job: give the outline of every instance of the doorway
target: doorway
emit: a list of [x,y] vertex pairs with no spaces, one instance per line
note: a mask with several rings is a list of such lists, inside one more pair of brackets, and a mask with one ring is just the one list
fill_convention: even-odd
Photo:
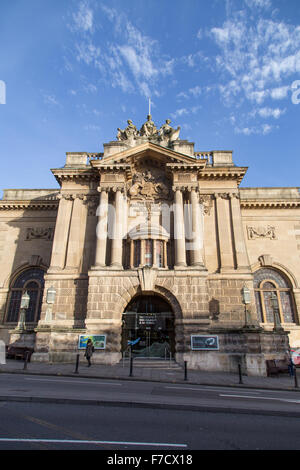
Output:
[[174,357],[175,349],[175,335],[174,314],[168,302],[156,295],[141,295],[136,297],[129,303],[124,312],[122,318],[122,350],[125,351],[129,346],[134,357],[152,358],[160,358],[167,359],[171,356]]

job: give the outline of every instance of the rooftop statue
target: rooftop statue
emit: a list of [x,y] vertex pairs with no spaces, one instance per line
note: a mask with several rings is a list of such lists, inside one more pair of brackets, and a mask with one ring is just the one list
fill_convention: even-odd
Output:
[[178,140],[180,131],[180,127],[178,125],[177,129],[173,129],[170,124],[172,120],[167,119],[163,125],[158,130],[157,128],[152,120],[152,116],[148,114],[146,122],[142,126],[139,132],[136,127],[132,122],[132,120],[127,120],[128,126],[123,130],[118,128],[117,140],[126,143],[130,146],[134,146],[146,141],[148,140],[168,148],[173,141]]
[[122,129],[118,128],[117,140],[122,141],[127,140],[131,140],[138,136],[138,131],[136,127],[132,122],[132,120],[127,120],[128,126],[124,129],[126,130],[120,130]]
[[152,120],[152,116],[149,114],[147,117],[147,121],[144,123],[140,130],[140,136],[145,136],[150,138],[157,137],[158,133],[158,131],[153,121]]
[[177,129],[174,129],[170,126],[171,120],[167,119],[165,123],[161,127],[159,131],[160,140],[162,144],[168,145],[172,142],[179,139],[180,127],[179,125]]

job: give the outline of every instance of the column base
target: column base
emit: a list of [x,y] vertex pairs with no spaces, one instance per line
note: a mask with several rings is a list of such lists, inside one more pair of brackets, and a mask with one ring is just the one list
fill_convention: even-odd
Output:
[[189,267],[190,269],[201,270],[207,270],[204,264],[202,263],[195,263],[190,266]]
[[189,267],[185,264],[183,263],[181,264],[181,263],[174,266],[174,270],[184,270],[188,268]]
[[91,271],[102,270],[107,268],[109,267],[105,264],[96,264],[98,265],[91,266],[90,269]]
[[112,269],[123,270],[123,266],[121,264],[115,263],[116,264],[112,264],[107,268]]

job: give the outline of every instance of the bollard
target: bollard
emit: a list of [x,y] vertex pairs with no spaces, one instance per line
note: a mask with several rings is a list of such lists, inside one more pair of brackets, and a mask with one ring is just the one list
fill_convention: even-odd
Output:
[[239,384],[243,384],[242,378],[241,365],[242,364],[238,364],[239,378]]
[[298,388],[298,384],[297,375],[296,368],[293,364],[294,379],[295,384],[295,388]]
[[75,372],[73,373],[78,374],[79,360],[80,355],[78,354],[77,353],[76,360],[76,365]]
[[187,381],[187,361],[184,361],[184,380]]
[[30,354],[29,351],[26,351],[25,354],[24,366],[23,370],[27,370],[27,366],[29,355]]
[[134,375],[132,374],[133,368],[133,358],[131,355],[130,360],[130,372],[129,376],[131,377]]

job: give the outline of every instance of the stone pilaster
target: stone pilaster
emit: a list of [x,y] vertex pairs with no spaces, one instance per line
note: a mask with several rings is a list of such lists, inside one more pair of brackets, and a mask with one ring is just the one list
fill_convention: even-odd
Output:
[[100,192],[99,205],[97,212],[98,218],[98,222],[96,232],[97,239],[96,242],[95,267],[95,268],[100,267],[105,267],[106,263],[107,235],[108,210],[108,190],[106,189],[102,190],[101,188],[97,188]]
[[250,271],[249,265],[250,265],[245,242],[242,224],[240,205],[239,196],[237,193],[230,194],[232,218],[232,223],[234,238],[235,253],[236,261],[236,265],[237,269]]
[[60,201],[56,223],[53,244],[51,261],[50,266],[50,271],[56,271],[57,269],[61,270],[65,268],[66,262],[66,257],[69,234],[70,228],[70,224],[72,216],[73,204],[73,196],[69,194],[60,194]]
[[84,199],[84,195],[80,194],[75,196],[74,197],[72,216],[70,226],[70,230],[67,250],[66,265],[67,270],[81,271],[81,264],[83,253],[87,214],[87,208]]
[[198,195],[195,188],[191,188],[189,194],[189,198],[191,205],[191,238],[190,242],[191,246],[191,266],[196,267],[203,266],[203,217],[202,208],[199,203]]
[[184,218],[183,209],[183,197],[182,192],[179,188],[175,188],[174,209],[174,225],[175,259],[175,267],[186,267],[186,259],[185,236]]
[[122,237],[123,205],[124,207],[123,201],[122,188],[116,188],[115,199],[115,211],[113,233],[112,245],[111,258],[111,266],[115,268],[122,269]]
[[221,193],[223,194],[215,193],[216,205],[217,216],[218,234],[219,246],[220,260],[220,272],[225,272],[232,271],[234,268],[231,232],[231,227],[228,194]]

